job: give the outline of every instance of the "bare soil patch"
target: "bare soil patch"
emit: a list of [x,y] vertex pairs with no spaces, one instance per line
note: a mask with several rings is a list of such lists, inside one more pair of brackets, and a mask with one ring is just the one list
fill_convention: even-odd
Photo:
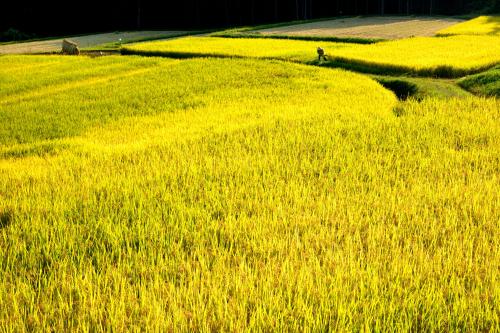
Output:
[[[179,35],[185,32],[177,31],[138,31],[134,32],[122,32],[98,34],[68,38],[77,43],[80,48],[90,47],[108,43],[117,42],[121,41],[123,43],[136,41],[146,39],[163,38],[167,38]],[[60,51],[63,39],[64,38],[48,40],[11,44],[5,45],[0,45],[0,54],[19,54],[42,53],[50,53]]]
[[364,38],[397,39],[420,36],[424,37],[429,36],[434,36],[438,31],[453,25],[463,22],[463,20],[453,18],[431,17],[393,17],[362,17],[339,19],[296,25],[266,29],[255,31],[253,33],[257,32],[268,35],[313,36],[324,37],[353,37]]

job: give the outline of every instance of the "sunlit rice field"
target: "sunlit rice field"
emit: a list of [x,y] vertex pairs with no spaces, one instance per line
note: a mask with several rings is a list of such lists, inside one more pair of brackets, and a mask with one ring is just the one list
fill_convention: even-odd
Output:
[[187,37],[173,40],[141,43],[129,45],[123,48],[123,52],[144,55],[169,56],[178,58],[211,56],[214,57],[236,57],[245,58],[276,59],[300,62],[310,62],[317,58],[316,51],[319,44],[330,50],[346,47],[348,44],[342,43],[309,41],[270,39],[238,38],[204,37]]
[[440,38],[426,37],[420,37],[386,42],[369,45],[356,45],[331,52],[337,61],[383,70],[412,73],[427,76],[460,77],[470,73],[479,72],[492,67],[500,62],[500,38],[496,36],[453,36]]
[[144,43],[129,46],[124,49],[124,53],[130,53],[177,57],[208,56],[230,56],[260,58],[272,58],[312,63],[317,59],[316,52],[316,46],[321,45],[330,57],[330,61],[336,66],[353,66],[360,70],[378,73],[389,72],[415,74],[425,76],[458,77],[483,70],[500,63],[500,38],[496,36],[454,36],[441,38],[423,37],[384,42],[368,45],[334,43],[330,42],[318,42],[287,40],[249,39],[233,39],[209,37],[191,37],[168,41]]
[[476,18],[450,27],[442,30],[438,32],[438,35],[446,36],[451,35],[500,35],[500,16],[481,16]]
[[365,76],[340,70],[273,61],[238,59],[175,60],[132,57],[81,58],[0,56],[0,329],[4,331],[140,331],[468,331],[496,331],[500,329],[500,101],[492,98],[436,99],[399,103],[393,94]]
[[[375,89],[369,96],[374,100],[386,100],[386,107],[373,107],[374,112],[386,113],[394,103],[394,97],[368,78],[342,71],[332,71],[278,62],[236,61],[218,61],[206,59],[195,61],[184,61],[155,58],[127,57],[78,58],[50,57],[1,57],[0,108],[0,144],[32,143],[41,140],[62,138],[82,134],[89,128],[103,126],[107,123],[126,117],[136,117],[181,111],[184,118],[189,110],[204,110],[202,122],[206,122],[213,112],[225,108],[234,109],[228,116],[240,117],[240,113],[247,114],[247,120],[265,117],[302,116],[306,109],[321,109],[326,112],[337,107],[335,101],[344,99],[343,94],[354,95],[349,89],[359,86],[369,91]],[[363,105],[363,101],[354,99],[345,105],[350,106],[354,102]],[[269,112],[275,107],[288,112]],[[337,79],[329,78],[334,72]],[[304,95],[308,95],[308,103],[304,99]],[[237,122],[239,127],[244,123]]]

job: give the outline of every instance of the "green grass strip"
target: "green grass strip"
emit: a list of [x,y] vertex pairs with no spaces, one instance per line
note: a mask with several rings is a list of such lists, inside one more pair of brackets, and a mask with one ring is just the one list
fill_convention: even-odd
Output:
[[343,43],[364,44],[373,44],[379,42],[384,41],[384,39],[374,39],[366,38],[346,37],[322,36],[303,36],[281,35],[266,35],[258,33],[226,33],[222,34],[217,34],[211,35],[211,37],[234,38],[249,38],[276,39],[294,40],[313,41],[339,42]]
[[458,84],[463,88],[475,94],[485,96],[493,96],[500,97],[500,66],[498,66],[488,71],[467,77],[459,81]]

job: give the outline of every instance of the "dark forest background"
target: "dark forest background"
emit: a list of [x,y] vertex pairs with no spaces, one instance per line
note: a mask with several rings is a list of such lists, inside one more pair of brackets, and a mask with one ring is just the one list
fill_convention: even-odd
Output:
[[89,0],[85,1],[69,0],[63,2],[35,0],[6,0],[0,6],[0,32],[11,28],[37,36],[73,34],[92,32],[145,29],[201,29],[248,25],[303,19],[355,15],[454,15],[482,11],[500,11],[500,0],[178,0],[155,1],[151,0]]

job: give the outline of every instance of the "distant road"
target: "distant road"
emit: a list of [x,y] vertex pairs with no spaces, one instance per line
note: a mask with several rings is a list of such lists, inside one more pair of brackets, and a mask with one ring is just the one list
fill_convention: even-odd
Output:
[[[185,33],[181,31],[137,31],[135,32],[122,32],[98,34],[76,37],[70,37],[69,39],[75,42],[82,48],[90,47],[113,42],[118,42],[121,38],[123,42],[131,42],[145,39],[164,38],[162,37],[168,38]],[[60,51],[63,38],[56,39],[12,44],[4,45],[0,45],[0,54],[21,54],[46,53]]]
[[314,36],[353,37],[364,38],[395,39],[406,38],[414,36],[433,36],[439,31],[450,26],[463,22],[463,20],[453,18],[437,17],[421,17],[380,16],[376,17],[363,17],[336,19],[332,20],[273,28],[254,31],[264,34],[271,35],[275,34],[280,35]]

